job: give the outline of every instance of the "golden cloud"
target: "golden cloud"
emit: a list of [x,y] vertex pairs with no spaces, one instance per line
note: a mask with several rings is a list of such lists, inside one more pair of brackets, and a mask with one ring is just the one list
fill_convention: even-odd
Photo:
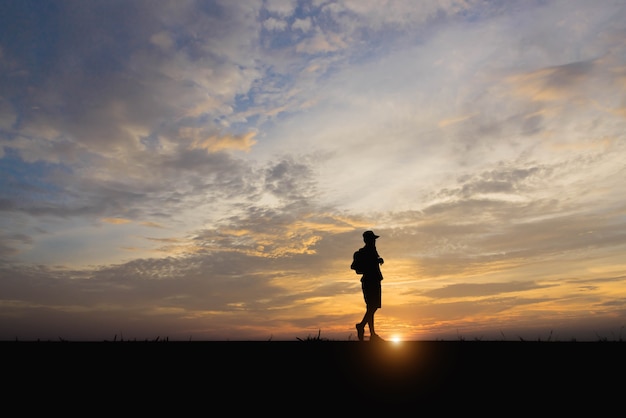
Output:
[[157,228],[164,228],[163,226],[157,223],[153,222],[145,221],[147,222],[141,222],[141,225],[146,227]]
[[256,135],[255,131],[240,135],[226,135],[222,136],[216,135],[204,136],[204,130],[196,128],[183,128],[178,132],[182,137],[192,139],[192,149],[203,149],[212,153],[224,150],[237,150],[249,152],[256,141],[254,138]]
[[478,114],[474,113],[473,114],[465,115],[454,118],[446,119],[442,120],[437,123],[440,128],[444,128],[448,126],[462,122],[463,122],[472,118]]
[[115,225],[119,225],[128,223],[132,222],[131,220],[123,218],[102,218],[101,221],[107,223]]

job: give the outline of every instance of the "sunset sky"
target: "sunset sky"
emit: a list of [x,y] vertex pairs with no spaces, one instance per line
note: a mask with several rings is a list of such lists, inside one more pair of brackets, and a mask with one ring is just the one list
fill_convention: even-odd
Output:
[[355,326],[365,309],[358,276],[349,268],[353,252],[363,245],[362,232],[370,228],[378,234],[378,252],[385,259],[382,308],[376,314],[377,332],[386,339],[598,340],[626,338],[626,0],[347,0],[73,1],[22,0],[0,2],[0,340],[54,339],[291,340],[313,336],[338,340],[356,339]]

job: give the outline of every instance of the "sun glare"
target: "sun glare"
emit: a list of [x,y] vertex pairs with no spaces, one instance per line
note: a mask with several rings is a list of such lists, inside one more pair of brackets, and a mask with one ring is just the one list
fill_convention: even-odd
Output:
[[401,338],[398,336],[394,336],[389,340],[395,344],[399,344],[401,342]]

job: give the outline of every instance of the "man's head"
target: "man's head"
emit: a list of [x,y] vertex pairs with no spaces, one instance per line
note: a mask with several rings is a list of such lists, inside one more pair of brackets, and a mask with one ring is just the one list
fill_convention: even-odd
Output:
[[374,243],[377,238],[379,238],[379,236],[374,234],[374,232],[370,230],[368,230],[363,233],[363,238],[366,243],[369,242],[370,242]]

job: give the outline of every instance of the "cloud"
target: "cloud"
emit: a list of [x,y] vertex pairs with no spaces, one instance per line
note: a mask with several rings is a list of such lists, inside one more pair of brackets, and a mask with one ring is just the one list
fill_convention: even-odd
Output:
[[150,37],[150,41],[155,45],[165,50],[169,50],[175,45],[175,41],[170,33],[166,31],[162,31],[154,34]]
[[118,225],[126,224],[133,221],[128,219],[118,218],[103,218],[102,221],[103,222],[111,224]]
[[271,31],[282,31],[286,29],[287,27],[287,23],[286,21],[277,19],[273,17],[269,17],[271,18],[266,19],[263,23],[264,28]]
[[348,43],[345,39],[343,35],[335,33],[327,33],[320,31],[316,31],[316,33],[311,37],[304,40],[297,45],[296,50],[298,52],[314,55],[315,54],[336,52],[347,47]]
[[292,16],[294,13],[296,8],[297,2],[296,0],[267,0],[264,4],[265,9],[271,13],[286,17]]
[[310,18],[305,18],[303,19],[295,19],[291,26],[292,30],[299,30],[306,33],[307,32],[311,29],[312,25],[311,20]]
[[587,62],[577,62],[555,67],[542,69],[527,74],[509,77],[509,82],[515,86],[515,92],[521,96],[526,97],[532,101],[544,102],[583,99],[578,93],[582,89],[582,84],[589,80],[594,70],[594,66],[593,62],[585,61]]
[[422,293],[426,296],[436,298],[447,298],[488,297],[492,295],[499,295],[503,293],[520,292],[532,289],[547,287],[544,285],[538,285],[532,282],[510,282],[506,283],[492,283],[470,284],[456,284],[447,286]]
[[253,138],[257,134],[253,131],[243,135],[231,136],[223,136],[219,137],[215,135],[202,139],[203,133],[201,128],[182,128],[180,132],[181,136],[185,138],[194,138],[192,148],[204,149],[210,152],[218,152],[224,150],[240,150],[249,152],[251,148],[256,142]]
[[[47,68],[30,99],[33,103],[23,102],[27,97],[20,97],[20,132],[30,132],[31,142],[18,147],[23,155],[33,155],[30,159],[64,159],[69,151],[81,154],[92,152],[108,155],[123,151],[131,151],[141,146],[141,138],[157,134],[156,127],[180,124],[181,116],[201,117],[201,109],[224,115],[231,113],[235,95],[245,91],[256,76],[254,68],[246,63],[250,58],[245,45],[224,51],[224,45],[242,43],[241,33],[246,33],[244,22],[236,30],[221,22],[235,23],[246,18],[244,13],[224,7],[224,18],[219,22],[212,15],[199,14],[183,4],[175,15],[183,19],[195,14],[194,24],[183,27],[159,27],[160,16],[170,10],[138,3],[127,12],[131,18],[117,16],[118,8],[102,6],[102,13],[114,15],[118,18],[96,20],[94,9],[82,8],[83,14],[74,9],[50,16],[50,21],[60,21],[80,34],[86,31],[101,41],[92,43],[61,38],[52,51],[43,56]],[[63,154],[51,153],[49,148],[38,150],[32,147],[44,145],[41,141],[66,144]],[[29,71],[33,70],[21,51],[11,50],[12,58]],[[33,28],[34,37],[43,37],[42,29]],[[98,65],[95,61],[111,56],[111,61]],[[113,45],[126,41],[113,52]],[[152,39],[152,43],[141,43],[144,38]],[[176,50],[167,47],[175,44],[181,46]],[[62,49],[70,41],[73,48]],[[215,43],[216,36],[220,36],[220,43]],[[108,30],[113,24],[118,30]],[[155,42],[159,49],[150,48]],[[142,16],[133,20],[135,14]],[[54,55],[55,50],[64,51]]]
[[470,119],[476,115],[463,115],[465,116],[461,116],[450,119],[446,119],[442,120],[438,123],[439,128],[444,128],[450,125],[453,125],[462,122],[464,122]]

